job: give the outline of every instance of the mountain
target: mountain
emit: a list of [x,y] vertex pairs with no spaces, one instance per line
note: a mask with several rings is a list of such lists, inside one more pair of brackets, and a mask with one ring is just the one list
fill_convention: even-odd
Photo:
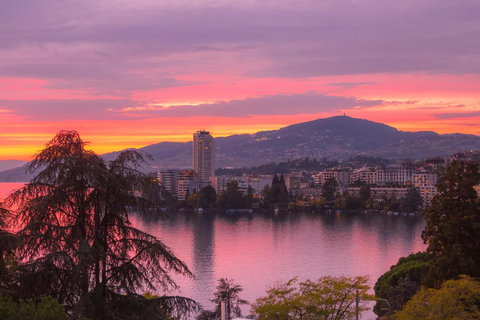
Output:
[[0,172],[0,182],[27,182],[31,180],[34,176],[33,174],[27,173],[26,168],[28,164],[29,163],[25,163],[23,166],[15,168]]
[[[438,134],[430,131],[414,132],[404,132],[387,125],[366,120],[353,118],[346,116],[338,116],[291,125],[277,130],[215,138],[217,167],[236,167],[257,165],[273,161],[282,161],[304,157],[335,159],[345,159],[358,155],[377,156],[387,158],[418,159],[451,154],[461,151],[480,149],[480,137],[474,135],[460,134]],[[171,142],[163,142],[138,149],[155,157],[151,164],[151,168],[145,168],[145,171],[152,171],[167,167],[192,168],[192,142],[179,143]],[[102,155],[107,159],[113,159],[119,152]],[[0,181],[5,181],[5,172],[0,172]]]
[[8,170],[19,167],[23,165],[28,162],[21,160],[0,160],[0,172],[7,170]]
[[[268,162],[307,157],[335,159],[345,159],[358,155],[378,156],[386,158],[418,159],[442,155],[448,155],[460,151],[480,149],[480,137],[474,135],[460,134],[439,134],[430,131],[414,132],[405,132],[384,124],[345,116],[337,116],[292,125],[276,130],[216,138],[216,163],[218,167],[233,167],[257,165]],[[155,160],[151,163],[155,168],[166,167],[192,167],[192,142],[182,143],[163,142],[138,149],[154,156]]]

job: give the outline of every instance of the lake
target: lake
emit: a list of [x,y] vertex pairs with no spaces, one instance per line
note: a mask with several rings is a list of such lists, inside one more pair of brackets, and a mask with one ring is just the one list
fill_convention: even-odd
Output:
[[[214,307],[209,300],[213,298],[217,279],[222,277],[232,279],[244,288],[241,297],[251,302],[265,293],[265,288],[280,280],[288,280],[297,275],[300,280],[315,279],[327,275],[337,276],[342,275],[350,276],[369,275],[372,288],[378,277],[388,270],[401,257],[422,250],[426,247],[420,237],[425,225],[423,218],[417,215],[413,217],[353,214],[288,213],[272,214],[184,213],[169,213],[169,219],[160,220],[150,216],[144,217],[134,215],[130,218],[137,227],[156,236],[172,249],[177,256],[186,263],[195,276],[195,280],[177,276],[173,277],[181,288],[181,295],[194,299],[208,309]],[[17,183],[0,183],[0,198],[11,190],[23,186]],[[373,312],[364,312],[362,319],[375,319]]]

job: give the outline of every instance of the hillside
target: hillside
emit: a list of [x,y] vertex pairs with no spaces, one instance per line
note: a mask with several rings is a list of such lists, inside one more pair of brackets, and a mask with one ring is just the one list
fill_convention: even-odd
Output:
[[[338,116],[291,125],[277,130],[259,132],[251,135],[247,134],[216,138],[216,167],[240,167],[257,165],[273,161],[282,161],[307,157],[315,158],[344,159],[359,155],[387,158],[412,159],[419,159],[442,155],[448,155],[459,151],[480,149],[480,137],[474,135],[458,134],[438,134],[434,132],[404,132],[387,125],[366,120],[353,118],[346,116]],[[152,155],[155,160],[151,162],[152,168],[145,168],[145,172],[167,167],[188,168],[192,166],[192,142],[179,143],[171,142],[163,142],[138,149]],[[11,181],[14,172],[10,171],[7,179],[6,172],[0,172],[0,181]],[[103,155],[107,159],[114,159],[118,152]]]

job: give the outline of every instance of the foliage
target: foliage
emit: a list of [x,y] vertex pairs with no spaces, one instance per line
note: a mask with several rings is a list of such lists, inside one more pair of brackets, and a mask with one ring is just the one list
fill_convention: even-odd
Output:
[[196,304],[190,300],[181,301],[177,298],[146,299],[136,294],[137,290],[145,288],[152,290],[177,287],[168,272],[191,276],[190,272],[184,263],[174,256],[171,250],[156,238],[133,227],[129,217],[130,211],[159,213],[151,202],[139,196],[136,190],[140,190],[152,180],[136,169],[145,161],[141,154],[131,150],[120,153],[116,159],[108,163],[91,151],[84,150],[85,144],[76,131],[62,131],[34,158],[29,167],[30,172],[40,172],[31,182],[9,196],[6,201],[10,208],[17,207],[15,215],[20,229],[19,234],[24,243],[21,252],[22,263],[18,269],[19,296],[30,298],[49,294],[71,309],[73,317],[87,317],[91,319],[108,319],[128,316],[133,319],[138,312],[144,313],[161,305],[170,311],[173,306],[194,308]]
[[273,206],[273,191],[271,187],[267,184],[264,188],[261,193],[263,198],[263,206],[267,208],[269,208],[272,204]]
[[423,205],[423,200],[421,196],[420,191],[418,188],[409,188],[405,197],[401,200],[400,210],[406,212],[417,212],[419,208]]
[[166,203],[162,200],[161,195],[161,187],[158,182],[158,180],[149,176],[150,180],[150,183],[146,183],[141,187],[143,188],[142,193],[143,198],[144,198],[153,203],[154,205],[158,206],[162,206]]
[[288,205],[289,198],[288,193],[288,191],[285,184],[285,179],[283,175],[280,176],[280,178],[275,174],[272,181],[271,193],[271,199],[269,199],[270,203],[276,204],[280,204],[285,206]]
[[361,199],[358,197],[354,197],[347,195],[345,197],[345,209],[350,210],[355,210],[363,207],[363,203]]
[[322,195],[327,203],[331,203],[334,201],[336,194],[336,189],[338,185],[336,180],[335,178],[331,178],[329,179],[323,183],[322,188]]
[[296,159],[278,163],[274,162],[269,163],[254,167],[250,167],[236,168],[233,169],[229,168],[220,168],[215,170],[215,175],[223,175],[240,176],[245,173],[248,174],[254,173],[261,174],[285,174],[294,171],[300,171],[305,170],[312,171],[316,171],[331,167],[337,166],[340,163],[337,161],[328,161],[325,159],[311,159],[307,156],[306,158]]
[[0,319],[5,320],[22,320],[26,319],[33,320],[67,320],[68,317],[63,306],[55,299],[51,297],[44,297],[36,304],[31,300],[24,301],[20,299],[18,302],[13,301],[11,297],[5,296],[0,296]]
[[249,303],[244,300],[239,298],[239,293],[244,290],[240,285],[236,285],[233,280],[225,278],[220,278],[218,281],[217,290],[214,294],[215,298],[211,300],[215,305],[215,309],[212,311],[203,311],[196,320],[214,320],[221,319],[221,302],[224,301],[226,302],[227,319],[231,319],[234,317],[242,317],[240,306]]
[[480,176],[478,164],[453,161],[445,172],[444,182],[438,185],[439,194],[433,198],[431,207],[424,211],[426,227],[422,234],[422,238],[428,246],[427,251],[431,261],[431,266],[426,281],[426,285],[438,287],[444,280],[452,279],[461,274],[476,277],[480,277],[480,209],[477,200],[477,194],[473,187],[480,182]]
[[429,288],[422,288],[420,292],[413,296],[403,309],[395,314],[391,319],[399,320],[422,319],[428,320],[455,319],[480,319],[480,283],[477,281],[467,276],[462,276],[457,280],[451,280],[447,281],[437,290]]
[[370,199],[371,195],[371,189],[370,185],[365,185],[367,184],[360,186],[359,195],[360,199],[365,203],[366,201]]
[[[390,312],[402,309],[403,307],[414,294],[420,290],[422,280],[427,273],[429,268],[427,252],[418,252],[418,253],[409,255],[409,256],[400,258],[397,264],[393,266],[384,274],[378,279],[374,287],[376,297],[380,299],[385,299],[387,300],[389,304]],[[375,314],[382,315],[387,314],[386,310],[380,310],[387,308],[386,302],[379,300],[374,307]]]
[[210,185],[208,185],[200,190],[200,191],[193,194],[189,196],[188,201],[189,205],[194,208],[211,208],[215,206],[216,204],[217,199],[217,195],[215,189]]
[[356,311],[355,306],[356,292],[358,289],[359,305],[359,312],[368,310],[367,303],[375,298],[372,295],[368,294],[369,286],[367,285],[368,277],[335,277],[327,276],[314,281],[308,280],[297,284],[297,278],[294,278],[285,283],[281,281],[272,287],[267,289],[266,296],[257,299],[252,306],[253,312],[257,315],[259,320],[270,320],[268,319],[289,320],[302,319],[304,320],[323,319],[327,320],[354,319]]
[[16,266],[15,255],[15,251],[21,243],[20,239],[15,235],[8,231],[7,220],[11,220],[11,215],[9,211],[4,208],[2,203],[0,203],[0,294],[9,294],[14,286],[13,272]]
[[243,195],[238,186],[238,182],[234,181],[229,182],[224,190],[222,190],[217,198],[217,204],[219,208],[226,209],[235,209],[244,207]]

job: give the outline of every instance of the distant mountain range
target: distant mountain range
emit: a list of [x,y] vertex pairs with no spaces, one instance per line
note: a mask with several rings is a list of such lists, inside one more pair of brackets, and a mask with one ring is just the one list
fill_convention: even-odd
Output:
[[[357,155],[376,156],[385,158],[418,159],[451,154],[459,151],[474,150],[480,150],[480,137],[466,134],[439,134],[430,131],[414,132],[404,132],[387,125],[366,120],[353,118],[346,116],[337,116],[292,125],[276,130],[258,132],[254,134],[246,134],[215,138],[216,150],[216,167],[237,167],[257,165],[273,161],[283,161],[305,157],[335,159],[346,159]],[[145,171],[153,171],[163,168],[190,168],[192,164],[192,142],[179,143],[175,142],[163,142],[138,149],[155,157],[151,164],[152,168],[145,168]],[[17,168],[0,173],[0,181],[21,181],[28,178],[22,175],[23,169]],[[115,158],[118,152],[114,152],[103,155],[106,160]]]

